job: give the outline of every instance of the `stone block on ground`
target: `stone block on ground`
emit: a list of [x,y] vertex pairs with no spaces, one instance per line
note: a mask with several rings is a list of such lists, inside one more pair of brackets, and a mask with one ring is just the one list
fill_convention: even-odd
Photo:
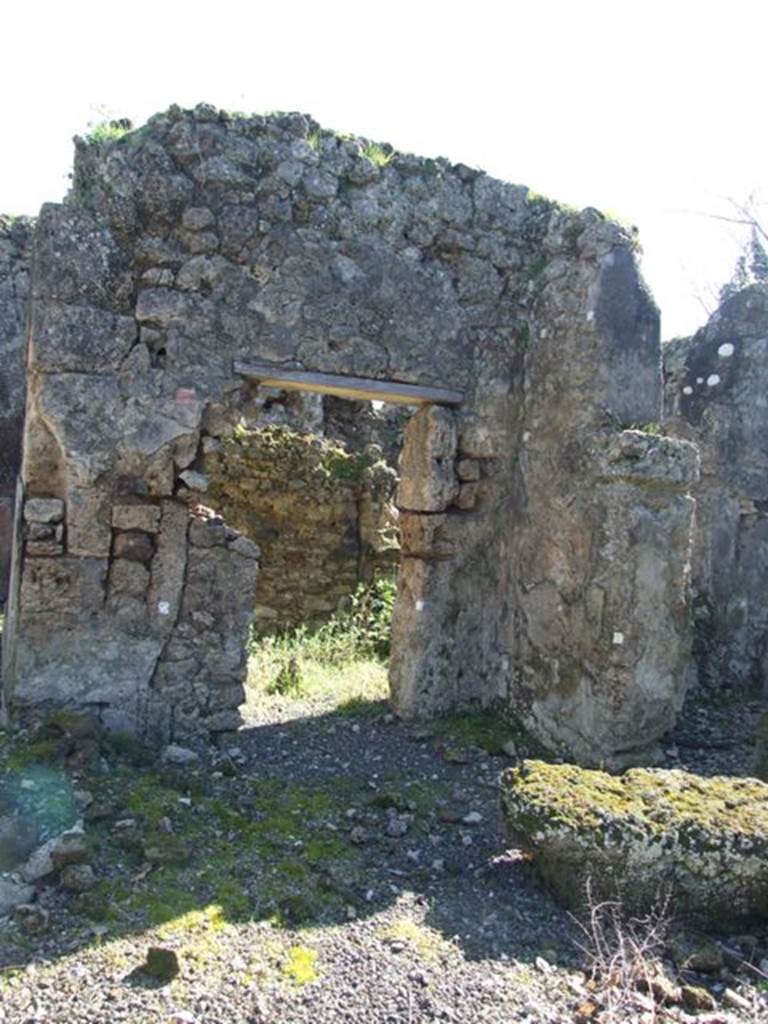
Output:
[[620,777],[567,765],[527,761],[501,776],[501,808],[510,840],[528,851],[544,880],[562,902],[575,910],[584,906],[588,884],[591,901],[619,898],[626,913],[645,914],[669,895],[669,912],[700,927],[724,929],[768,916],[768,785],[753,779],[724,777],[705,778],[677,770],[631,769]]

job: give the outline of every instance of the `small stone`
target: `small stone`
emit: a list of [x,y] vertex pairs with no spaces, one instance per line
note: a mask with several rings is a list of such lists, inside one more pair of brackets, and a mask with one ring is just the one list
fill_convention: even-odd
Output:
[[119,505],[112,508],[112,524],[113,528],[124,531],[138,530],[148,533],[157,533],[160,525],[160,507],[152,505]]
[[43,932],[47,929],[49,922],[49,914],[48,910],[36,903],[24,903],[16,906],[14,910],[14,918],[19,924],[22,929],[29,934],[39,934]]
[[407,833],[410,823],[410,818],[406,815],[399,815],[394,813],[389,816],[385,830],[387,836],[393,838],[397,838],[401,837]]
[[54,872],[54,866],[51,855],[53,849],[58,841],[58,837],[54,837],[43,844],[34,851],[22,867],[20,873],[23,879],[28,882],[37,881]]
[[41,557],[58,556],[63,554],[63,544],[53,541],[28,541],[26,545],[26,552],[29,557]]
[[214,215],[211,210],[206,207],[192,207],[185,210],[182,216],[182,224],[185,229],[191,231],[202,231],[210,227],[214,224],[215,220]]
[[353,827],[350,833],[350,841],[356,845],[361,845],[368,841],[369,837],[368,831],[360,825]]
[[153,946],[148,949],[143,969],[146,974],[159,981],[166,982],[170,981],[179,974],[180,966],[177,953],[173,950],[163,947]]
[[13,868],[26,859],[35,848],[39,840],[39,830],[33,821],[21,816],[13,815],[0,816],[0,871],[7,870]]
[[194,751],[188,748],[173,744],[168,744],[162,752],[161,759],[163,763],[182,766],[186,766],[200,763],[200,756]]
[[680,1002],[682,997],[680,987],[675,984],[673,980],[669,978],[662,968],[658,968],[650,972],[647,978],[647,985],[650,992],[658,1003],[665,1005],[672,1005]]
[[473,826],[479,825],[483,819],[481,814],[476,811],[472,811],[462,817],[462,823],[466,825]]
[[203,493],[207,492],[210,481],[208,476],[203,473],[192,470],[186,470],[181,473],[179,479],[188,487],[192,490]]
[[30,498],[25,502],[24,511],[24,517],[27,522],[50,523],[60,522],[64,516],[64,502],[59,499]]
[[94,797],[92,793],[85,790],[75,789],[73,792],[73,796],[80,810],[84,810],[92,806],[94,802]]
[[62,834],[56,839],[51,849],[50,854],[54,868],[60,869],[70,864],[85,863],[90,855],[90,846],[83,832],[77,831],[71,831]]
[[217,235],[213,232],[203,232],[187,236],[186,241],[189,251],[194,254],[199,254],[212,253],[216,251],[219,245],[219,241]]
[[66,889],[76,892],[83,892],[87,891],[93,887],[96,881],[96,876],[90,864],[82,863],[68,864],[62,871],[60,877],[60,883]]
[[722,998],[723,1004],[737,1010],[744,1012],[750,1012],[753,1008],[752,1004],[744,997],[731,988],[725,988]]
[[517,747],[514,741],[510,739],[503,744],[501,748],[504,755],[511,759],[516,759],[518,756],[518,752]]
[[473,510],[477,502],[478,494],[478,484],[474,482],[461,483],[458,494],[454,501],[455,506],[460,509],[466,511]]
[[456,472],[460,480],[470,482],[480,480],[480,465],[477,460],[466,458],[462,458],[457,461],[456,466]]
[[34,896],[35,891],[33,886],[21,884],[6,878],[0,877],[0,917],[7,915],[19,905],[30,903]]
[[708,990],[700,986],[684,985],[681,990],[682,1001],[686,1008],[696,1011],[710,1011],[716,1009],[716,1001]]
[[111,831],[118,833],[122,831],[130,831],[135,829],[137,825],[136,819],[130,818],[124,818],[126,819],[121,819],[115,822]]
[[172,1013],[169,1020],[172,1024],[197,1024],[197,1018],[189,1010],[179,1010]]

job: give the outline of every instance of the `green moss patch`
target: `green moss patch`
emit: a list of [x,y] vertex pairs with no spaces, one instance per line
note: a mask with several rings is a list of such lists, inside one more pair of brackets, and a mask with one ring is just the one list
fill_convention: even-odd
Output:
[[670,896],[677,911],[703,924],[718,927],[768,915],[768,785],[751,778],[706,778],[676,770],[633,769],[618,777],[574,766],[528,761],[502,774],[501,801],[510,839],[530,852],[545,879],[565,903],[578,906],[590,886],[593,898],[621,898],[631,910],[646,911],[662,897]]

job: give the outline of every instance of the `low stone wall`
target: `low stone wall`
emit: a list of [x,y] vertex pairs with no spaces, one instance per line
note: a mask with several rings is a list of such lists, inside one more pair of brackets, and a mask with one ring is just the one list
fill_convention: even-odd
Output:
[[24,403],[24,343],[29,271],[28,266],[28,251],[32,226],[31,219],[0,216],[0,606],[6,599],[12,539],[13,497],[20,467],[22,430]]
[[694,664],[700,684],[712,692],[734,691],[755,696],[768,693],[768,461],[768,285],[753,285],[729,298],[693,337],[677,339],[664,346],[666,433],[695,442],[701,453],[701,480],[694,492],[697,504],[692,561],[694,597]]
[[396,475],[376,445],[354,453],[339,442],[281,427],[238,431],[227,440],[208,440],[203,461],[204,474],[211,480],[205,499],[230,523],[258,544],[263,554],[255,615],[255,630],[262,634],[322,621],[338,609],[362,582],[371,581],[376,571],[395,568],[399,554],[397,515],[393,503]]

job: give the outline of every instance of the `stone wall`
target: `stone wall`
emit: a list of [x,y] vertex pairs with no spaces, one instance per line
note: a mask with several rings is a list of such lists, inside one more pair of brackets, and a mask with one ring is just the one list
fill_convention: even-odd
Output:
[[395,570],[399,554],[397,515],[393,503],[396,473],[384,460],[381,448],[372,444],[358,453],[316,434],[298,433],[284,426],[239,431],[227,439],[208,442],[203,461],[204,473],[211,479],[205,498],[226,520],[259,545],[262,553],[254,627],[261,634],[323,621],[340,608],[361,582],[369,582],[378,571]]
[[695,492],[697,504],[693,566],[695,624],[694,663],[700,684],[713,693],[733,691],[742,695],[765,695],[768,690],[768,603],[765,596],[768,577],[768,285],[753,285],[725,301],[705,326],[690,338],[677,339],[664,346],[666,389],[665,428],[668,433],[694,441],[700,447],[702,463],[701,481]]
[[4,603],[7,592],[10,563],[14,494],[21,461],[21,445],[24,399],[24,334],[29,273],[28,262],[28,248],[32,222],[27,218],[0,217],[0,606]]
[[[132,503],[161,508],[170,535],[181,534],[182,501],[193,505],[206,454],[253,394],[253,384],[235,369],[242,361],[461,391],[459,409],[425,408],[407,427],[399,495],[404,547],[392,638],[391,685],[396,709],[409,716],[507,701],[547,743],[589,762],[644,758],[679,708],[688,643],[687,544],[696,456],[690,445],[621,429],[661,417],[661,371],[657,313],[638,276],[631,237],[593,210],[577,214],[462,165],[398,154],[383,164],[366,140],[339,138],[302,115],[238,118],[201,106],[191,113],[173,108],[118,141],[78,144],[71,199],[44,207],[36,228],[23,477],[26,497],[63,501],[62,555],[19,554],[5,662],[6,702],[13,713],[56,699],[132,718],[137,731],[174,735],[195,719],[205,731],[217,650],[242,657],[240,629],[203,631],[206,652],[178,650],[160,607],[182,608],[179,628],[193,629],[183,610],[183,580],[162,539],[135,541],[146,576],[135,570],[118,573],[126,619],[110,603],[109,583],[126,541],[114,535],[115,508]],[[218,587],[218,555],[188,555],[196,586]],[[42,605],[32,590],[40,571],[51,582]]]

